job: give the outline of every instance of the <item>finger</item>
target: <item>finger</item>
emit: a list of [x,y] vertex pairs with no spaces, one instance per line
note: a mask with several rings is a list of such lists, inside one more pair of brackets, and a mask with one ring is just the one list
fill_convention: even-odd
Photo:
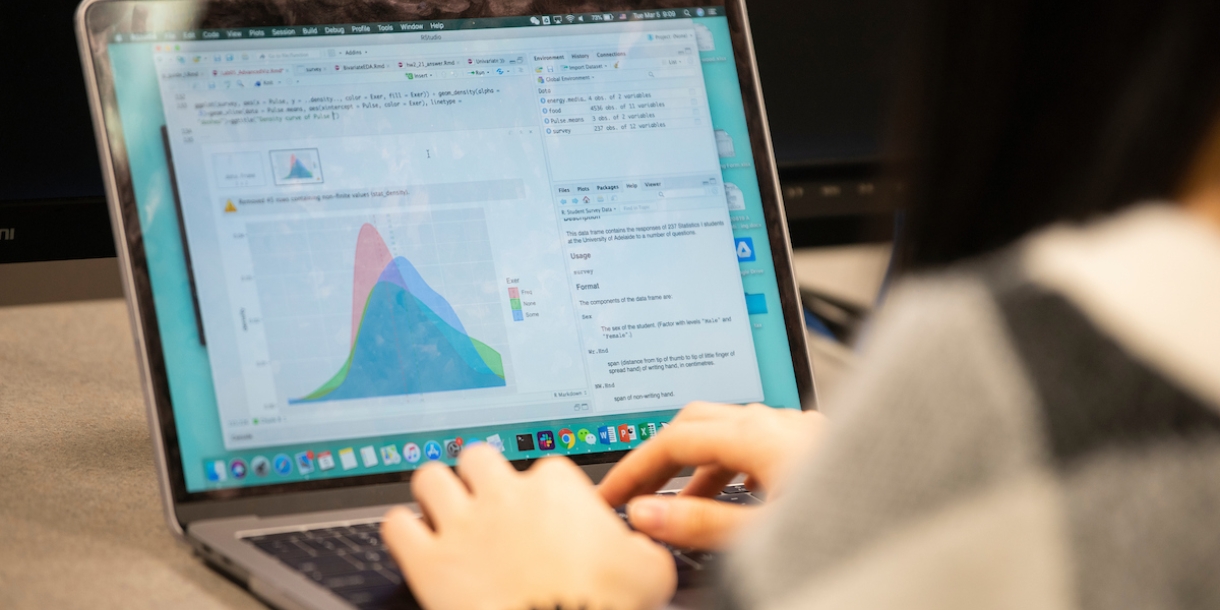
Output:
[[[655,492],[677,475],[686,464],[662,463],[649,461],[647,476],[635,482],[630,492],[621,489],[623,477],[637,477],[639,472],[630,465],[625,469],[621,469],[616,465],[598,487],[606,501],[616,507],[636,495]],[[684,427],[694,422],[724,420],[729,419],[742,410],[739,406],[703,401],[693,401],[685,406],[672,421],[670,425],[664,428],[668,436],[673,436],[672,429]],[[641,457],[633,457],[631,461],[639,461]],[[641,453],[638,447],[634,453]],[[648,449],[646,454],[656,449]]]
[[534,476],[539,476],[565,485],[590,486],[592,483],[587,474],[568,458],[563,456],[549,456],[541,459],[532,466],[528,472]]
[[694,401],[686,405],[671,421],[671,426],[676,424],[685,422],[704,421],[737,417],[742,410],[742,406],[702,401]]
[[653,493],[666,483],[683,467],[715,464],[730,470],[753,474],[756,457],[753,450],[738,443],[738,428],[730,421],[701,421],[674,425],[633,450],[615,465],[602,481],[599,490],[609,504],[616,506],[637,495]]
[[474,495],[489,494],[505,489],[513,477],[517,476],[515,471],[498,451],[489,445],[483,443],[463,450],[458,458],[457,473],[470,489]]
[[615,465],[611,469],[598,485],[598,491],[607,504],[613,507],[622,505],[632,498],[641,495],[654,493],[675,477],[683,469],[682,465],[665,462],[660,455],[655,459],[651,458],[642,464],[640,459],[628,463],[625,458]]
[[391,510],[386,516],[381,527],[382,537],[400,566],[405,570],[415,563],[416,558],[428,556],[431,546],[435,540],[434,533],[413,513],[400,507]]
[[706,465],[698,468],[686,486],[682,489],[681,494],[685,496],[706,497],[710,498],[720,494],[723,490],[739,473],[722,467],[718,465]]
[[684,497],[645,496],[633,500],[628,506],[627,512],[631,524],[636,530],[653,538],[676,546],[712,550],[724,548],[745,523],[756,513],[757,509],[702,498]]
[[638,591],[651,591],[654,598],[643,602],[638,607],[647,608],[666,608],[673,607],[669,603],[677,586],[678,577],[675,564],[675,558],[670,550],[640,532],[629,532],[629,543],[633,548],[630,556],[639,558],[632,562],[638,562],[644,569],[639,580],[633,581],[632,585],[638,587]]
[[743,483],[746,489],[752,492],[764,492],[763,488],[757,478],[753,476],[748,476]]
[[412,477],[411,486],[414,497],[434,527],[438,532],[443,530],[443,524],[447,517],[465,510],[470,502],[470,495],[461,481],[445,465],[434,462],[425,465],[417,470]]

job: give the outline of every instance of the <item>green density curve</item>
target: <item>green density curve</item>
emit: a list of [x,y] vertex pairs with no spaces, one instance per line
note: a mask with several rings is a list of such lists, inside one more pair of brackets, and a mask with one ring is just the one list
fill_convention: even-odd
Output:
[[[355,352],[355,343],[353,343],[346,361],[336,374],[311,393],[298,400],[305,401],[314,400],[324,397],[339,387],[348,376]],[[472,344],[478,355],[490,370],[501,379],[505,377],[501,354],[495,349],[472,337],[465,336]],[[361,314],[360,327],[357,333],[357,342],[363,329],[369,301],[366,300],[365,307]],[[436,316],[421,303],[420,305],[432,316]]]
[[503,379],[505,376],[503,368],[502,358],[499,352],[489,346],[478,340],[471,337],[469,339],[480,357],[492,372]]

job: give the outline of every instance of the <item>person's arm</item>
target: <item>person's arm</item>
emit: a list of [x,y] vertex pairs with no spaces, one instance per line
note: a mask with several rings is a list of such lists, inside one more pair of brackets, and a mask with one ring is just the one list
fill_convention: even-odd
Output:
[[[758,513],[759,509],[717,502],[711,499],[738,475],[745,474],[747,488],[773,496],[782,492],[783,481],[798,460],[813,447],[825,424],[824,418],[820,413],[771,408],[761,405],[740,406],[709,403],[692,403],[680,412],[671,423],[651,439],[624,457],[606,476],[598,489],[609,505],[617,506],[628,502],[628,516],[634,528],[656,539],[679,546],[706,549],[722,549],[743,525]],[[652,495],[685,467],[697,467],[691,481],[677,497]]]
[[641,534],[632,532],[597,494],[589,478],[567,458],[544,458],[527,472],[518,473],[496,450],[481,444],[462,451],[456,474],[436,462],[421,467],[412,478],[412,489],[427,521],[402,508],[391,510],[382,527],[384,538],[418,601],[428,610],[450,609],[525,610],[532,609],[640,610],[661,607],[671,598],[676,586],[675,564],[668,551]]

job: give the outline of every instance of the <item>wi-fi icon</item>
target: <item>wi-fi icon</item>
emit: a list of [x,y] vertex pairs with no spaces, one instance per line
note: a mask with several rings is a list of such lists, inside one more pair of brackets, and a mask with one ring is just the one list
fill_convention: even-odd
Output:
[[570,23],[574,22],[575,20],[575,16],[570,14],[566,16],[566,20]]

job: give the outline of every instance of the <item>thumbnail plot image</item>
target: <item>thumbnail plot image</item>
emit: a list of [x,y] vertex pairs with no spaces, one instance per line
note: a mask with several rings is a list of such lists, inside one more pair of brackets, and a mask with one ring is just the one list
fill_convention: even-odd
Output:
[[319,184],[323,182],[323,176],[319,153],[317,149],[274,150],[270,152],[272,170],[277,185],[310,184]]
[[413,217],[396,214],[251,224],[249,234],[269,348],[275,364],[281,399],[295,404],[507,387],[506,336],[485,222],[479,209],[427,213]]

